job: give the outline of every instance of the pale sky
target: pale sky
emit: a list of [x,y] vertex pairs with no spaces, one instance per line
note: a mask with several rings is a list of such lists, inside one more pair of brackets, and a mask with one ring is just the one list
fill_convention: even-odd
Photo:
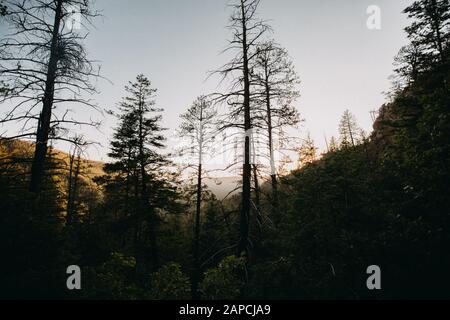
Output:
[[[274,29],[273,38],[289,51],[302,81],[300,88],[302,96],[296,105],[305,121],[299,134],[305,135],[308,129],[321,150],[325,148],[324,134],[328,137],[338,134],[338,122],[345,109],[350,109],[364,129],[370,133],[372,125],[370,111],[378,108],[386,101],[383,93],[391,87],[388,78],[392,73],[393,57],[406,42],[403,30],[407,20],[401,12],[413,0],[261,0],[260,17],[269,20]],[[185,111],[196,97],[216,90],[217,83],[214,79],[206,81],[207,73],[226,62],[226,57],[219,53],[225,48],[230,35],[226,27],[230,13],[226,0],[96,0],[95,5],[104,14],[96,22],[86,42],[90,58],[100,60],[102,67],[102,74],[114,84],[100,80],[97,87],[101,93],[93,98],[102,106],[111,110],[124,94],[123,86],[140,73],[146,74],[158,90],[157,105],[165,109],[163,114],[165,126],[170,129],[169,134],[179,125],[179,115]],[[101,143],[103,147],[90,150],[90,158],[96,160],[107,160],[108,142],[115,124],[113,118],[105,118],[102,133],[84,130],[88,137]],[[366,25],[368,17],[366,11],[369,5],[377,5],[381,8],[382,30],[369,30]],[[79,114],[82,119],[90,116],[85,111]]]

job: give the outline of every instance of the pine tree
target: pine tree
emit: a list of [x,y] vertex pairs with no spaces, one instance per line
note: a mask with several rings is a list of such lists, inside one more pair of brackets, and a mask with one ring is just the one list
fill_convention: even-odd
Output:
[[356,120],[353,114],[348,110],[346,110],[343,115],[340,122],[339,126],[339,130],[341,141],[342,146],[355,146],[361,142],[362,134],[362,130],[358,125]]
[[[278,206],[278,189],[277,170],[275,160],[275,147],[276,131],[288,127],[296,126],[300,121],[299,113],[293,104],[299,97],[299,93],[296,87],[300,82],[297,73],[295,72],[293,63],[290,58],[287,51],[272,40],[261,43],[257,49],[257,58],[254,63],[252,70],[252,75],[259,95],[257,99],[258,107],[253,110],[255,114],[254,119],[254,126],[261,128],[267,138],[268,157],[270,162],[270,172],[272,191],[273,210],[277,210]],[[257,175],[254,173],[255,184],[257,184]]]
[[173,205],[176,198],[176,191],[166,173],[162,169],[169,164],[167,158],[160,153],[164,146],[165,137],[161,134],[164,130],[160,124],[161,118],[159,114],[162,110],[155,107],[154,97],[157,90],[152,88],[149,80],[143,75],[138,75],[135,82],[129,84],[126,88],[127,95],[120,104],[120,123],[114,135],[109,156],[116,161],[105,166],[105,170],[113,181],[109,188],[115,185],[116,192],[124,198],[124,212],[134,222],[134,253],[136,257],[136,269],[138,277],[143,282],[148,275],[150,270],[156,270],[159,265],[159,257],[156,230],[159,221],[158,210],[163,210]]
[[257,13],[260,4],[260,0],[234,0],[230,6],[234,11],[230,19],[230,23],[229,28],[232,32],[232,39],[227,50],[232,50],[237,53],[230,62],[226,64],[219,70],[215,72],[221,76],[223,80],[231,78],[230,92],[220,95],[215,99],[219,102],[225,102],[229,108],[228,118],[222,128],[224,130],[231,128],[239,128],[242,132],[244,142],[242,176],[242,203],[240,213],[240,225],[239,240],[237,246],[237,255],[248,253],[250,246],[250,232],[251,192],[252,169],[251,156],[251,143],[254,127],[254,115],[252,111],[256,94],[253,89],[251,68],[254,60],[256,59],[258,42],[271,28],[262,20],[258,18]]
[[413,46],[419,48],[422,56],[431,61],[437,58],[442,63],[447,59],[444,52],[445,46],[450,42],[450,4],[449,0],[418,0],[404,10],[410,19],[414,20],[412,24],[405,29],[407,33],[408,37],[411,41]]
[[334,152],[338,150],[339,149],[339,145],[335,137],[333,135],[330,140],[329,146],[329,150],[330,152]]
[[301,168],[308,164],[312,163],[317,160],[317,152],[318,148],[316,146],[314,141],[311,137],[310,133],[309,132],[307,136],[304,140],[301,146],[298,151],[299,155],[299,168]]
[[209,155],[215,141],[215,123],[217,114],[216,110],[212,108],[211,103],[207,101],[205,97],[199,97],[188,110],[181,117],[183,121],[180,127],[180,136],[191,140],[193,144],[188,147],[192,156],[197,157],[197,163],[194,167],[197,176],[196,197],[194,232],[194,243],[193,247],[194,265],[194,270],[192,278],[192,294],[194,299],[199,299],[198,284],[200,280],[201,272],[201,263],[199,255],[200,241],[201,214],[203,190],[204,160],[206,155]]

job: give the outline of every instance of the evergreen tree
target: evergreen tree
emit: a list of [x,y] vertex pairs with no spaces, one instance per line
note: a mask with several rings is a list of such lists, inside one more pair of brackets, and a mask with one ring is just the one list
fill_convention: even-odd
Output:
[[183,121],[180,127],[180,136],[189,139],[194,142],[188,148],[191,152],[192,156],[196,157],[197,164],[193,166],[195,170],[197,183],[196,188],[194,234],[193,254],[194,258],[194,270],[192,280],[192,292],[194,300],[199,298],[198,287],[199,280],[201,275],[200,247],[201,210],[202,206],[204,168],[204,160],[206,156],[211,156],[211,152],[215,138],[215,123],[217,114],[216,110],[212,108],[211,103],[207,101],[205,97],[199,97],[188,110],[181,117]]
[[165,139],[162,133],[164,129],[160,126],[161,117],[158,113],[162,110],[156,107],[154,97],[157,90],[152,88],[149,80],[143,75],[138,75],[135,82],[129,84],[126,88],[127,95],[120,104],[119,126],[116,130],[109,155],[115,162],[105,165],[105,171],[110,174],[106,181],[106,187],[113,193],[113,197],[118,195],[122,200],[122,214],[126,220],[130,221],[133,228],[133,248],[136,259],[136,271],[140,280],[144,282],[150,270],[156,270],[159,266],[159,257],[157,235],[157,229],[160,219],[158,212],[174,205],[176,198],[176,189],[170,175],[162,170],[170,164],[166,157],[161,154]]
[[335,137],[333,135],[330,140],[329,146],[329,150],[330,152],[334,152],[338,150],[339,149],[339,145]]
[[348,110],[346,110],[343,115],[340,122],[339,126],[339,130],[341,142],[342,146],[352,146],[354,147],[361,142],[362,138],[362,131],[358,124],[354,115]]
[[[253,110],[254,116],[254,127],[262,129],[267,140],[268,156],[270,163],[270,172],[272,192],[273,211],[277,211],[278,205],[278,191],[277,170],[275,160],[275,148],[276,132],[286,128],[296,126],[300,121],[299,113],[293,105],[300,95],[296,87],[300,82],[297,73],[295,72],[293,63],[290,58],[287,51],[272,40],[261,43],[257,49],[257,56],[252,69],[252,75],[259,95],[257,99],[258,106]],[[254,164],[254,175],[255,185],[257,186],[257,168]],[[259,189],[255,186],[257,197],[258,198]],[[253,139],[260,138],[260,135],[255,135]],[[278,136],[278,140],[284,138]]]
[[309,132],[307,136],[304,140],[301,146],[298,151],[299,157],[299,168],[301,168],[308,164],[310,164],[317,160],[317,148],[314,141],[311,137],[310,133]]
[[447,59],[444,52],[445,46],[450,42],[450,4],[449,0],[418,0],[403,11],[414,21],[405,29],[410,40],[413,46],[420,48],[423,57],[428,60],[432,60],[436,58],[442,63]]

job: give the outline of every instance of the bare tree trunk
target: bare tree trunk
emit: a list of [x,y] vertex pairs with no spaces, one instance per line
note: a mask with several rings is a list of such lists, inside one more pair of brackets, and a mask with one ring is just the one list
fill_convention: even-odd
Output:
[[73,201],[72,203],[73,193],[73,171],[75,156],[75,150],[74,153],[69,155],[69,173],[68,186],[67,197],[66,222],[69,226],[72,222],[72,207]]
[[265,80],[266,106],[268,126],[268,140],[270,157],[271,173],[272,198],[272,214],[275,216],[279,214],[278,210],[279,206],[278,195],[278,189],[277,172],[276,168],[274,152],[273,133],[272,112],[271,105],[271,93],[270,89],[267,63],[266,61],[265,68]]
[[192,281],[192,296],[195,300],[199,299],[198,284],[200,280],[201,272],[201,266],[199,257],[200,235],[200,226],[201,212],[202,190],[202,174],[203,152],[203,110],[205,106],[203,101],[200,111],[199,144],[199,154],[198,177],[197,186],[196,209],[195,219],[194,242],[194,273]]
[[152,269],[156,269],[158,265],[158,251],[155,230],[155,226],[156,220],[154,216],[155,214],[150,206],[147,185],[147,178],[144,150],[143,115],[144,115],[143,110],[141,110],[139,120],[139,155],[141,179],[141,213],[143,217],[148,217],[147,221],[148,223],[148,235],[150,243],[151,252],[150,257],[150,261]]
[[72,213],[72,220],[74,216],[74,213],[76,213],[75,208],[75,203],[77,195],[78,189],[79,177],[81,169],[81,157],[80,152],[77,157],[74,175],[73,187],[72,198],[72,203],[71,207]]
[[201,208],[202,186],[202,165],[200,162],[198,170],[197,195],[196,204],[195,222],[194,237],[194,272],[192,282],[192,296],[194,300],[199,300],[198,284],[200,280],[201,270],[201,266],[199,256],[200,234],[200,218]]
[[136,264],[135,271],[137,280],[139,281],[145,272],[143,253],[144,250],[142,244],[141,235],[142,215],[140,207],[140,203],[137,203],[139,196],[139,178],[138,169],[136,166],[134,169],[134,200],[133,204],[134,222],[134,253],[136,260]]
[[350,138],[351,138],[352,146],[355,147],[355,143],[353,135],[353,131],[351,127],[350,120],[349,118],[347,121],[347,124],[349,132]]
[[57,70],[58,58],[58,41],[59,33],[62,17],[62,6],[63,0],[57,0],[50,52],[50,57],[48,65],[45,91],[43,101],[43,105],[38,124],[35,151],[31,172],[30,189],[31,192],[38,193],[41,189],[42,180],[44,173],[45,162],[48,149],[48,142],[50,131],[50,126],[54,97],[54,90]]
[[242,204],[240,219],[240,237],[237,252],[239,257],[243,252],[248,253],[249,237],[249,218],[251,206],[251,165],[250,161],[251,133],[252,126],[251,123],[250,100],[250,90],[249,67],[247,36],[247,31],[245,5],[244,1],[241,0],[241,6],[242,26],[243,30],[242,35],[243,61],[244,93],[244,101],[243,105],[244,109],[245,148],[244,153],[243,176],[243,181]]
[[253,176],[255,192],[255,205],[254,203],[255,208],[254,209],[257,222],[258,237],[259,241],[262,237],[262,228],[263,222],[262,218],[260,202],[261,196],[261,191],[259,183],[258,172],[257,166],[255,163],[253,166]]
[[125,210],[128,215],[130,208],[130,173],[131,169],[130,165],[131,161],[131,150],[129,150],[127,156],[127,167],[126,174],[125,197]]
[[277,171],[275,161],[274,149],[273,134],[272,110],[271,101],[271,89],[269,83],[269,72],[268,70],[267,59],[264,66],[265,78],[266,109],[267,115],[268,141],[269,153],[270,157],[271,175],[272,199],[271,203],[272,215],[275,218],[279,218],[279,213],[278,188]]
[[67,224],[73,224],[74,220],[75,206],[76,195],[78,187],[78,183],[79,175],[81,168],[81,156],[82,155],[78,154],[75,164],[75,152],[70,157],[70,162],[69,185],[68,195],[67,212]]

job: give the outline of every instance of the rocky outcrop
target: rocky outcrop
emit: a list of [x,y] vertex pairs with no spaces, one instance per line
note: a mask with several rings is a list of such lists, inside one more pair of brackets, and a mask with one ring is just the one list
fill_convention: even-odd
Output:
[[397,97],[393,102],[384,105],[380,108],[378,116],[373,126],[373,132],[371,138],[372,141],[377,145],[385,146],[394,144],[397,136],[400,134],[400,130],[408,127],[415,126],[419,117],[420,117],[422,110],[421,105],[414,96],[404,92]]

